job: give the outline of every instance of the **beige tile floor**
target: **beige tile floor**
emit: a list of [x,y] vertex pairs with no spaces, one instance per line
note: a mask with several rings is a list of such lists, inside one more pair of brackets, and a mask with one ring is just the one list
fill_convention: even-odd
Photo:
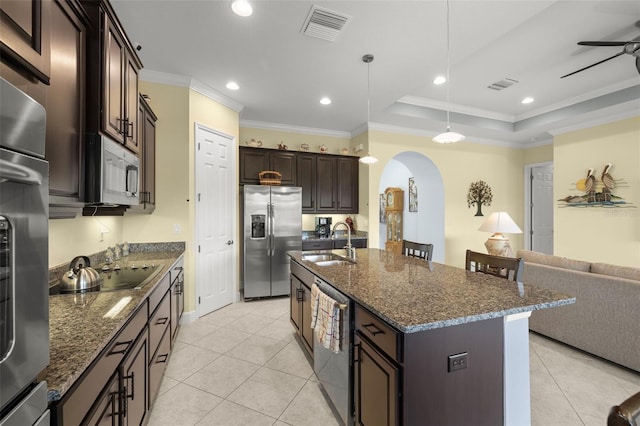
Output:
[[[201,318],[190,324],[182,325],[157,398],[150,416],[149,426],[223,425],[329,426],[338,424],[314,380],[310,365],[294,336],[289,319],[289,298],[275,298],[233,304]],[[609,408],[640,389],[640,375],[615,366],[535,334],[530,336],[532,426],[605,425]]]

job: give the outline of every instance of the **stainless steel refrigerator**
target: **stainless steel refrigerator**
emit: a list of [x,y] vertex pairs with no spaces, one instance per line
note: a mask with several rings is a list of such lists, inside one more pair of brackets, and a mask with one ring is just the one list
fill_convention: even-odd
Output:
[[244,237],[243,266],[244,298],[253,298],[273,296],[288,295],[290,291],[289,274],[289,259],[286,253],[291,250],[301,250],[302,230],[301,187],[295,187],[250,185],[245,185],[243,192],[243,227]]

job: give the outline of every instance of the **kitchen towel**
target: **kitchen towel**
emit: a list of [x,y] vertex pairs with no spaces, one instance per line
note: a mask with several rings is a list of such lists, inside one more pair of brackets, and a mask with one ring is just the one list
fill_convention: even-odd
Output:
[[341,315],[340,304],[320,290],[318,286],[314,283],[311,290],[311,305],[312,309],[311,328],[315,330],[315,334],[318,341],[325,348],[330,349],[335,353],[339,353],[341,340],[340,331],[340,323]]

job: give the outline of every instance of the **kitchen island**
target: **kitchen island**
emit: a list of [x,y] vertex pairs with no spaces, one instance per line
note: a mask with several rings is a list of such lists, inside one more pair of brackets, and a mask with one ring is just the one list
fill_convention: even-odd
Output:
[[[377,249],[357,249],[357,263],[338,262],[326,267],[305,259],[305,252],[290,252],[292,271],[306,271],[315,278],[321,279],[353,301],[354,318],[350,327],[354,343],[352,355],[353,403],[352,411],[356,424],[453,425],[461,424],[488,425],[530,425],[528,333],[528,317],[531,311],[575,303],[574,297],[525,284],[521,285],[491,276],[436,263],[431,270],[425,261]],[[333,253],[344,254],[342,249]]]

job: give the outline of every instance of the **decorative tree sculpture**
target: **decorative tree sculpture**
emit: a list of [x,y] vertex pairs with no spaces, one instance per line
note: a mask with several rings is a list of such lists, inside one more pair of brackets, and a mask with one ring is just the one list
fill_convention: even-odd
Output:
[[467,197],[468,206],[469,208],[473,205],[477,205],[477,211],[475,216],[483,216],[481,209],[482,205],[491,205],[492,197],[492,193],[491,189],[485,181],[479,180],[479,181],[471,183]]

